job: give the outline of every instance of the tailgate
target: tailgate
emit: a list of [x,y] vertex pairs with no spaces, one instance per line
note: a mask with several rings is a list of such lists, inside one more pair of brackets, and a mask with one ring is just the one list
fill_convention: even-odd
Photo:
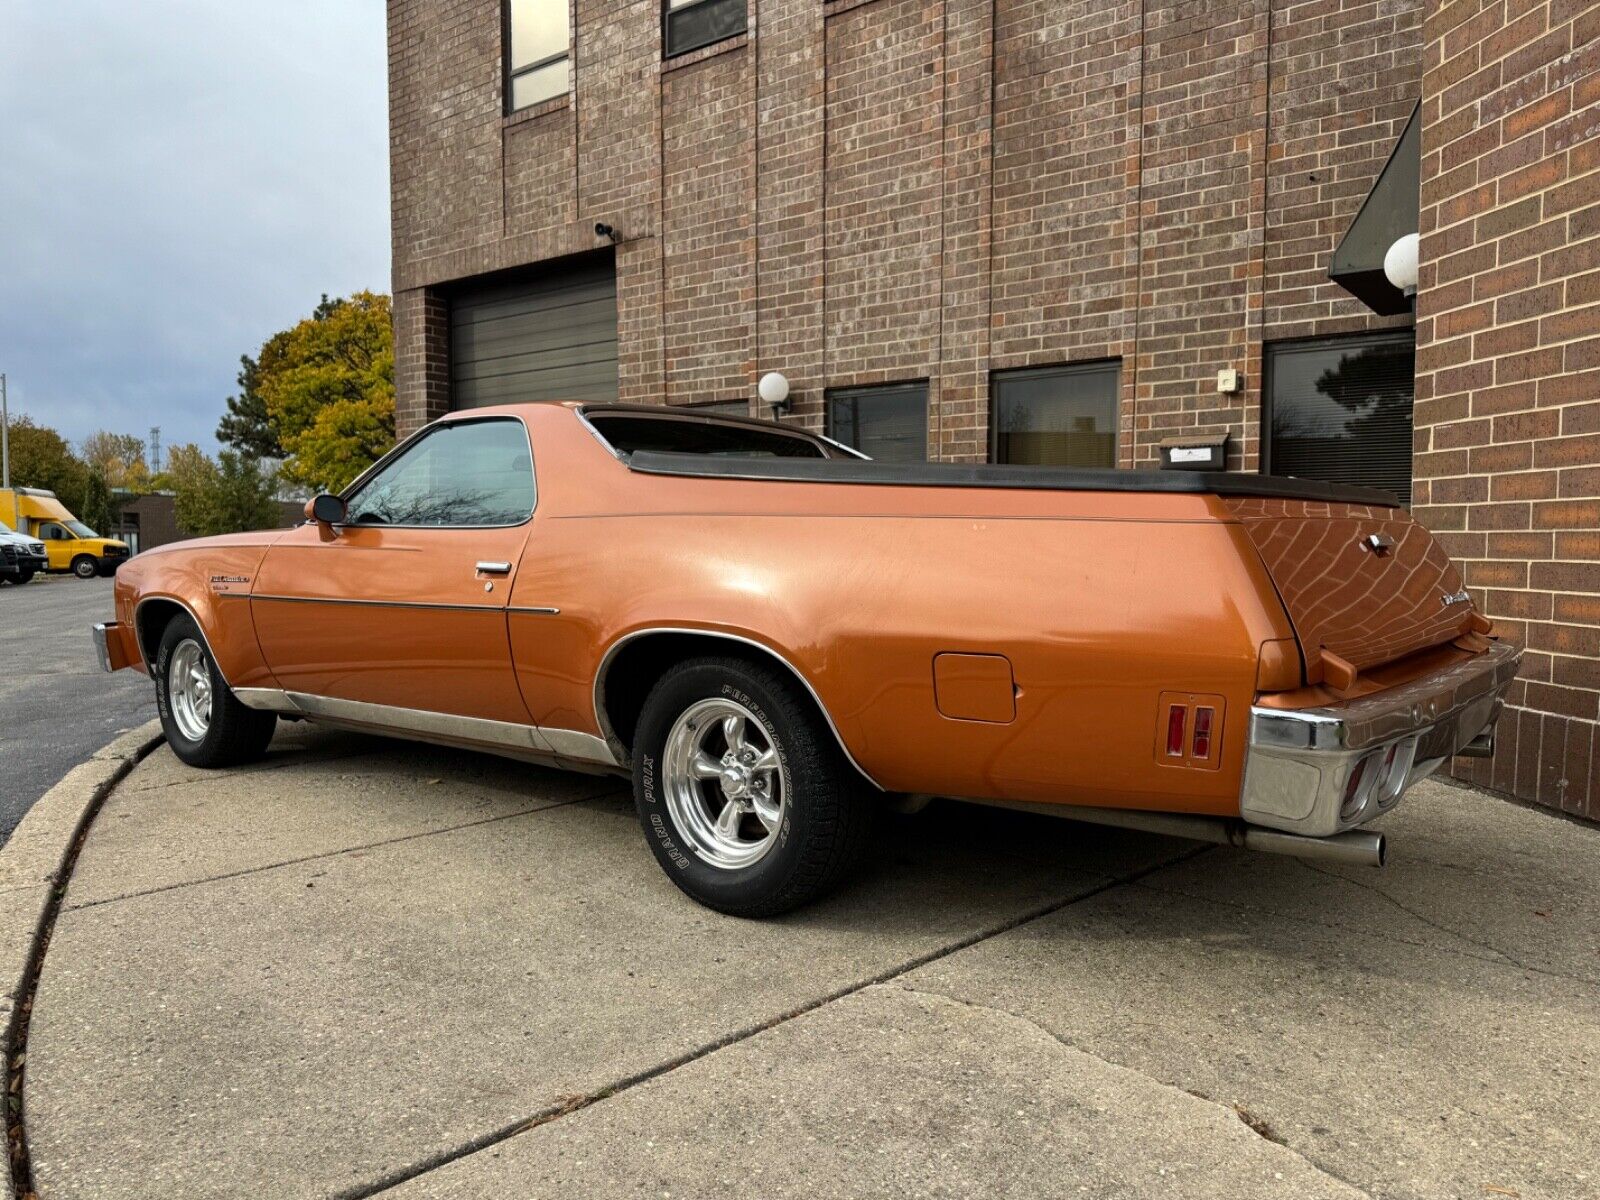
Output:
[[1245,528],[1281,596],[1305,657],[1310,681],[1319,679],[1318,652],[1325,648],[1362,670],[1453,640],[1466,631],[1474,607],[1464,594],[1461,574],[1435,540],[1404,509],[1274,498],[1226,498],[1222,501]]

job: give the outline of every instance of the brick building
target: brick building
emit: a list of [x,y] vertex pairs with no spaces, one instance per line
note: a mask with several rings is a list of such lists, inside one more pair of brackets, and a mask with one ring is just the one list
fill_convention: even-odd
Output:
[[[1600,810],[1600,162],[1600,6],[1568,0],[1141,0],[389,0],[392,201],[399,422],[404,431],[457,406],[557,395],[756,409],[755,381],[770,370],[787,376],[794,404],[785,418],[857,443],[874,456],[1152,466],[1174,438],[1224,443],[1227,467],[1351,479],[1400,491],[1463,563],[1476,599],[1530,651],[1493,765],[1460,769],[1487,785],[1595,818]],[[1397,201],[1374,190],[1380,178],[1421,221],[1421,271],[1414,313],[1397,291],[1373,306],[1328,277],[1333,257],[1363,206],[1382,217]]]

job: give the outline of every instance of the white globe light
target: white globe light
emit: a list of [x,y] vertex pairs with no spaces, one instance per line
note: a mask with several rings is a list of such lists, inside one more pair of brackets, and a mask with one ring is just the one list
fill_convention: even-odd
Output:
[[1384,257],[1383,270],[1389,282],[1408,296],[1415,294],[1418,282],[1419,234],[1413,233],[1399,238],[1389,248]]
[[758,394],[762,402],[770,406],[781,405],[789,396],[789,383],[785,376],[778,372],[769,372],[761,377],[758,384]]

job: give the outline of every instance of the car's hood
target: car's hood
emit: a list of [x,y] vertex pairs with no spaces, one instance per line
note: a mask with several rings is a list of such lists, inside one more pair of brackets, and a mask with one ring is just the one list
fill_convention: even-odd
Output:
[[275,543],[288,531],[284,529],[269,530],[227,534],[191,539],[167,544],[144,551],[141,557],[197,549],[231,547],[267,547]]

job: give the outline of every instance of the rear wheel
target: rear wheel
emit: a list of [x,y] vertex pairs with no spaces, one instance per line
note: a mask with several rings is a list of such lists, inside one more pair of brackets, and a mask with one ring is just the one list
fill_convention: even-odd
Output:
[[633,754],[636,805],[653,854],[676,886],[704,905],[735,916],[764,917],[793,909],[832,889],[858,860],[869,836],[873,805],[811,700],[775,669],[741,659],[709,658],[689,661],[669,670],[651,691],[641,714]]
[[276,714],[247,708],[231,692],[211,656],[193,619],[186,614],[172,618],[161,637],[152,675],[156,688],[159,714],[168,743],[180,760],[197,767],[226,767],[255,761],[262,757],[275,729]]
[[86,555],[79,555],[71,561],[71,570],[76,576],[82,579],[90,579],[96,577],[99,571],[99,565],[93,557]]

